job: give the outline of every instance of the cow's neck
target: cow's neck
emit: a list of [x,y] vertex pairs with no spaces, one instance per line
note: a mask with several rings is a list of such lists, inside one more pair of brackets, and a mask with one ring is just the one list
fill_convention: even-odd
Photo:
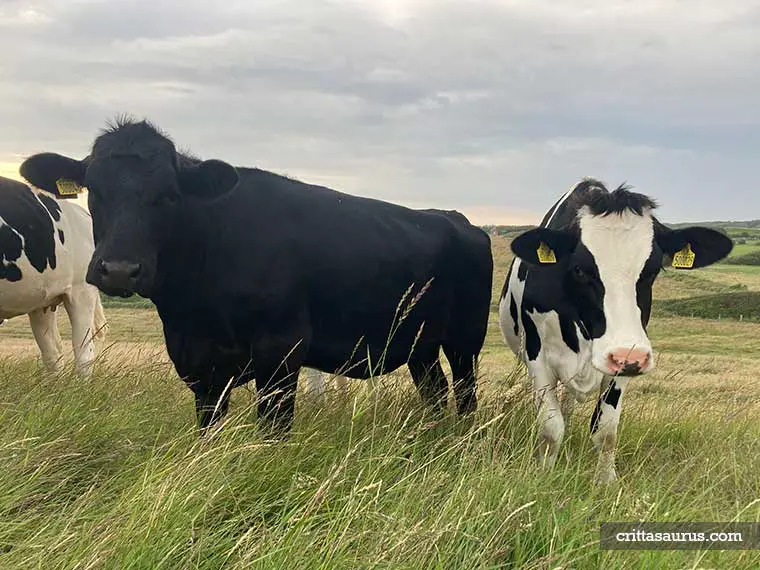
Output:
[[160,254],[157,261],[157,285],[151,299],[158,307],[162,306],[168,310],[180,310],[197,305],[200,300],[198,290],[204,286],[208,276],[203,272],[206,265],[206,251],[205,244],[208,237],[204,229],[194,230],[201,224],[190,224],[183,220],[180,233],[175,241]]

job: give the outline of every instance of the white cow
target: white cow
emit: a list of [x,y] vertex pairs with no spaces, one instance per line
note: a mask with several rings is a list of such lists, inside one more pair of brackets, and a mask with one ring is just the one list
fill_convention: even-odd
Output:
[[72,341],[77,373],[83,376],[90,376],[95,355],[92,337],[102,339],[105,334],[105,318],[98,291],[84,280],[94,248],[91,216],[85,209],[69,201],[57,200],[44,192],[31,189],[23,183],[0,177],[0,321],[27,314],[45,366],[51,371],[61,370],[62,362],[62,344],[56,321],[56,307],[63,304],[69,316],[72,328]]

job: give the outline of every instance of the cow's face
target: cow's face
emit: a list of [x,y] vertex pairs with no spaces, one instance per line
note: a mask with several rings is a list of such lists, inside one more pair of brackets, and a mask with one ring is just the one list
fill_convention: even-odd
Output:
[[[114,130],[97,138],[92,153],[84,162],[49,153],[32,156],[22,164],[21,174],[34,185],[53,192],[57,192],[56,181],[66,179],[87,187],[89,209],[93,219],[93,230],[96,247],[88,269],[87,280],[108,295],[129,296],[134,292],[150,298],[160,280],[159,261],[169,246],[182,238],[181,215],[190,200],[214,199],[231,191],[237,183],[238,175],[233,167],[221,161],[190,162],[178,157],[171,142],[154,130],[146,141],[129,141],[126,152],[119,139],[120,131]],[[144,133],[131,133],[133,137]]]
[[675,265],[688,265],[692,269],[712,264],[728,255],[732,247],[732,240],[717,231],[699,227],[671,230],[659,223],[648,208],[638,212],[626,209],[621,212],[594,214],[585,206],[578,211],[577,223],[567,230],[540,228],[527,231],[516,238],[512,245],[513,252],[524,261],[534,266],[546,267],[545,279],[555,279],[561,284],[563,303],[570,304],[577,313],[584,336],[592,341],[591,363],[596,369],[608,375],[635,375],[649,372],[653,367],[652,347],[646,332],[651,309],[653,283],[664,263],[670,263],[674,255],[688,246],[694,257],[689,261]]

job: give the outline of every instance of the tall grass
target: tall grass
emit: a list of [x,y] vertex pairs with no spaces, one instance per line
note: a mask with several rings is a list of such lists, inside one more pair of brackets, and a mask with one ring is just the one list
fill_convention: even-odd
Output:
[[760,479],[757,474],[760,439],[756,404],[741,408],[723,399],[673,399],[654,385],[625,409],[619,448],[620,485],[600,488],[592,484],[596,455],[587,438],[588,405],[578,410],[555,470],[541,473],[531,459],[535,425],[530,398],[519,396],[520,370],[489,379],[474,422],[458,422],[452,414],[437,423],[424,415],[408,376],[396,373],[379,379],[384,397],[372,399],[363,383],[354,383],[351,390],[319,399],[300,394],[294,432],[287,441],[266,440],[256,428],[252,394],[244,389],[235,390],[230,416],[203,440],[196,433],[191,394],[165,365],[102,363],[92,379],[43,375],[33,360],[0,359],[0,568],[88,569],[235,568],[309,569],[402,568],[759,568],[760,552],[600,552],[598,545],[599,523],[609,520],[760,520]]

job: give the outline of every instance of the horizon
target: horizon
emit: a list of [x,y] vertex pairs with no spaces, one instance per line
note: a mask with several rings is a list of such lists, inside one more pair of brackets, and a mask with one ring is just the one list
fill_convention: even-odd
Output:
[[[493,215],[492,208],[487,207],[482,209],[474,208],[459,209],[475,226],[515,226],[538,225],[545,212],[515,214],[511,215],[505,214],[499,218],[499,214]],[[20,163],[0,163],[0,175],[30,185],[19,173]],[[740,222],[750,222],[760,218],[749,217],[732,219],[670,220],[660,220],[666,223],[691,223],[695,224],[721,222],[735,223]],[[74,201],[89,211],[87,200],[86,190]],[[416,204],[412,202],[398,201],[394,203],[413,208],[424,208],[431,207],[424,204]],[[340,188],[333,189],[344,191]],[[562,195],[558,194],[557,198]]]

